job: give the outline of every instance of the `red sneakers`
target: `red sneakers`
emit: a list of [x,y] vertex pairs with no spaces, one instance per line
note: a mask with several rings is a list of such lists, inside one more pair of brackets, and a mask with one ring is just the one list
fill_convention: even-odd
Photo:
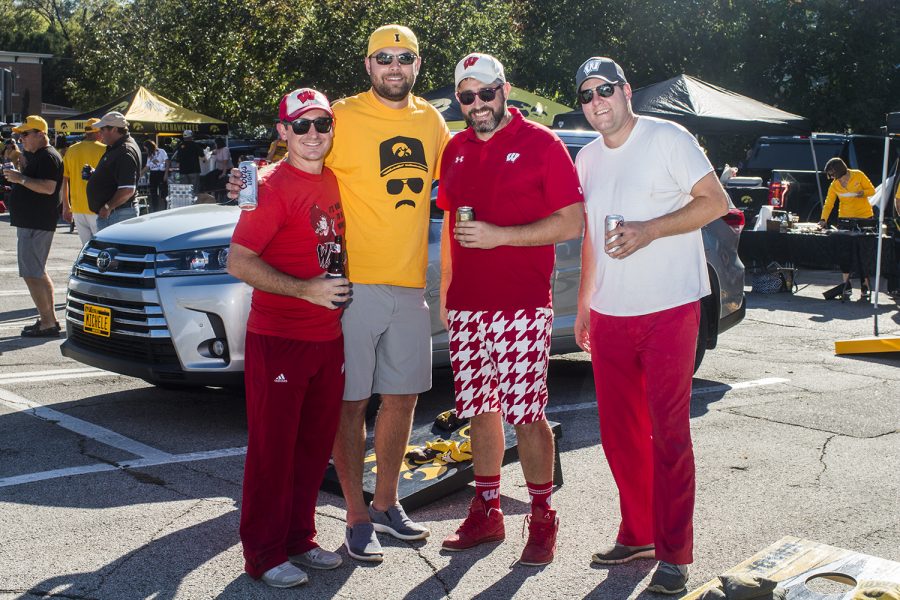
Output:
[[472,501],[469,508],[469,514],[459,527],[455,533],[447,537],[443,542],[442,549],[450,551],[458,551],[468,549],[483,543],[501,541],[505,538],[504,519],[502,511],[493,508],[488,511],[486,504],[480,496],[476,496]]
[[525,517],[525,522],[528,526],[529,533],[527,542],[519,561],[521,565],[536,566],[550,564],[554,558],[559,521],[555,510],[533,507],[532,514]]

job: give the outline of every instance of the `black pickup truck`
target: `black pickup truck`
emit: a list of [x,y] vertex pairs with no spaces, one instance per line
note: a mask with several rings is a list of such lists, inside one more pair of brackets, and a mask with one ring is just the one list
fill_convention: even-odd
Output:
[[[760,137],[739,166],[739,177],[759,177],[765,190],[761,193],[750,193],[746,190],[729,190],[735,205],[743,210],[749,227],[763,204],[769,204],[799,215],[801,221],[814,222],[819,220],[825,196],[830,183],[823,173],[824,166],[832,157],[841,157],[850,168],[862,170],[877,187],[881,182],[884,146],[884,138],[879,136],[817,133],[810,136],[768,136]],[[893,161],[900,152],[900,142],[893,140],[890,150]],[[836,210],[831,217],[836,218]]]

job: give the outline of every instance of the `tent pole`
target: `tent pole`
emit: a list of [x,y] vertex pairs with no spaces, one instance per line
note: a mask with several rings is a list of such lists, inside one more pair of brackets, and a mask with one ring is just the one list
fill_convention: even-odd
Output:
[[815,171],[815,175],[818,191],[819,204],[822,208],[824,204],[821,182],[819,174],[819,170],[817,162],[817,158],[814,147],[814,134],[811,134],[809,138],[811,153]]
[[882,230],[884,219],[884,213],[887,206],[887,198],[890,194],[890,190],[887,185],[887,175],[889,156],[889,150],[890,136],[885,131],[884,154],[882,174],[881,195],[879,203],[879,216],[878,225],[876,230],[877,238],[876,272],[875,276],[873,302],[874,312],[873,327],[875,336],[879,336],[878,325],[878,305],[880,285],[882,253],[882,245],[883,241]]

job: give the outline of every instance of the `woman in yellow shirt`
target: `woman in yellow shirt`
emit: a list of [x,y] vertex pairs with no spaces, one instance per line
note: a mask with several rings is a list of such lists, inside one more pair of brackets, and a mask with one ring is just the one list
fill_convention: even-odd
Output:
[[[875,215],[868,199],[875,194],[874,186],[865,174],[861,170],[849,169],[842,159],[836,157],[831,159],[826,163],[824,171],[827,177],[832,180],[827,195],[819,224],[819,228],[824,228],[834,206],[836,199],[840,198],[838,214],[838,219],[872,219]],[[849,299],[852,292],[852,286],[850,282],[851,264],[840,264],[843,275],[844,286],[843,295],[844,299]],[[867,300],[869,296],[869,283],[868,274],[860,272],[861,286],[861,300]],[[856,256],[851,259],[862,269],[862,261]]]

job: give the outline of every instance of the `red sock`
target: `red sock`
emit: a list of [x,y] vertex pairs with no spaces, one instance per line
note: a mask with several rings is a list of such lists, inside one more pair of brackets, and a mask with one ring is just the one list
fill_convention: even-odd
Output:
[[500,510],[500,474],[492,476],[475,476],[476,494],[480,496],[484,501],[488,509],[494,508]]
[[549,510],[550,509],[553,484],[552,479],[550,482],[542,484],[537,484],[526,482],[528,491],[531,497],[531,501],[532,509],[536,507],[540,507],[545,510]]

